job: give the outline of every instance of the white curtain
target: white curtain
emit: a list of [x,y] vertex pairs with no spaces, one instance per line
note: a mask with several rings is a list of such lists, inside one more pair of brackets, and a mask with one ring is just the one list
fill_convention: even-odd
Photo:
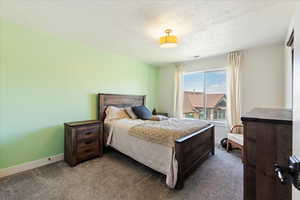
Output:
[[175,81],[174,101],[174,114],[176,118],[182,118],[183,116],[183,97],[184,93],[183,84],[183,64],[176,64]]
[[227,119],[230,126],[241,124],[241,119],[240,121],[241,115],[241,111],[240,90],[240,74],[241,56],[241,52],[236,51],[238,52],[232,52],[228,54],[228,60],[229,64],[228,73],[228,82],[227,103]]

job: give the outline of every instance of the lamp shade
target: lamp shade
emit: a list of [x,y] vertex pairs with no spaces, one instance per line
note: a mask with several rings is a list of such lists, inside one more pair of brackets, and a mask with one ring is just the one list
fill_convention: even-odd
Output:
[[165,33],[168,35],[160,37],[160,47],[163,48],[168,48],[177,47],[177,45],[178,41],[176,36],[172,35],[169,34],[173,31],[171,29],[167,29],[166,31],[165,29]]

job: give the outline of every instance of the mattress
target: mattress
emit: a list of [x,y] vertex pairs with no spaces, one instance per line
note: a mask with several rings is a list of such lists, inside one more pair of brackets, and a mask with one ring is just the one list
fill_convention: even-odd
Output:
[[176,184],[177,178],[177,162],[175,158],[175,153],[173,148],[154,143],[137,138],[128,134],[129,129],[134,126],[145,122],[142,120],[135,120],[124,118],[126,119],[114,120],[105,124],[106,128],[108,131],[108,137],[106,145],[110,146],[124,154],[145,165],[167,176],[166,183],[170,188],[174,188]]

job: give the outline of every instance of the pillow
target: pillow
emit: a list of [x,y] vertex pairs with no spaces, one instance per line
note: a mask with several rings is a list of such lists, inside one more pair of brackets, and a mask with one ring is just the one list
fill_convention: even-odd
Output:
[[144,106],[134,106],[136,107],[132,107],[132,109],[135,114],[138,118],[143,120],[147,120],[151,119],[152,115],[151,111]]
[[131,119],[137,119],[137,117],[133,111],[131,107],[126,107],[125,110],[128,115]]
[[113,106],[109,106],[108,108],[107,106],[106,112],[105,110],[106,116],[104,122],[107,123],[111,121],[111,120],[118,119],[129,118],[129,117],[126,113],[124,108],[120,108]]
[[153,115],[151,119],[153,121],[157,121],[168,120],[168,117],[161,115]]

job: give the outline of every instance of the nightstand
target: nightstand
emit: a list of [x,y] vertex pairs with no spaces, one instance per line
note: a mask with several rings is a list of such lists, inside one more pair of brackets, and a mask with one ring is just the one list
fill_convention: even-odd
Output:
[[91,120],[87,121],[64,123],[65,131],[64,159],[72,167],[83,161],[93,158],[98,157],[103,155],[103,125],[101,121],[95,120]]
[[168,117],[168,113],[162,112],[157,112],[156,115],[160,115]]

